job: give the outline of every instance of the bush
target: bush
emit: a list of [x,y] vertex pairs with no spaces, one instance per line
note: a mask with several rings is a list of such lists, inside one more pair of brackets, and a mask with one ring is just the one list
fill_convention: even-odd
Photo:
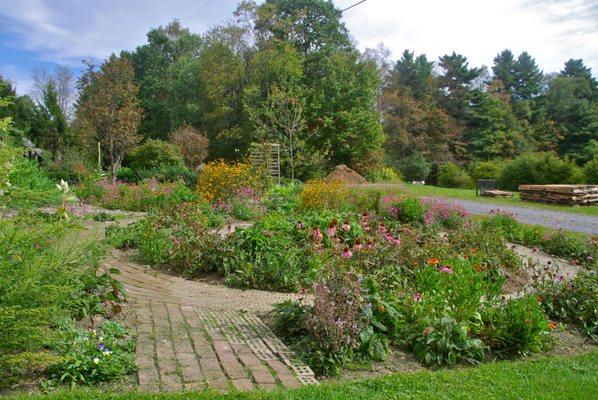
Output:
[[326,210],[324,209],[336,210],[340,208],[347,199],[349,194],[347,187],[342,181],[334,180],[329,182],[319,179],[316,180],[308,181],[303,187],[298,196],[300,207],[305,210]]
[[50,178],[58,181],[62,179],[68,182],[80,182],[93,173],[94,166],[90,161],[85,159],[81,154],[86,154],[80,149],[69,149],[63,153],[61,161],[51,161],[46,167]]
[[149,139],[130,153],[128,157],[129,163],[129,167],[134,170],[150,170],[163,167],[172,166],[180,166],[184,165],[183,157],[178,147],[171,143],[159,140]]
[[197,168],[208,155],[208,148],[209,142],[207,138],[199,133],[192,127],[188,125],[184,125],[171,132],[170,137],[171,142],[175,144],[179,149],[188,167],[193,168]]
[[197,189],[200,195],[205,199],[209,201],[225,200],[232,199],[241,188],[245,187],[254,189],[261,191],[265,189],[268,184],[268,179],[262,171],[257,171],[252,168],[250,164],[242,162],[230,163],[220,159],[206,164],[199,174],[197,184]]
[[381,167],[376,169],[375,169],[368,174],[368,180],[371,182],[401,182],[402,180],[401,175],[391,167]]
[[548,315],[563,322],[576,324],[580,330],[594,341],[598,343],[598,306],[596,300],[598,297],[598,273],[594,270],[579,275],[570,282],[565,282],[565,280],[558,276],[553,280],[545,283],[539,287],[537,292],[539,301],[540,299],[544,308]]
[[419,181],[426,180],[430,172],[432,167],[432,163],[427,160],[425,156],[419,153],[414,153],[414,154],[406,158],[402,161],[400,165],[400,169],[406,181]]
[[179,204],[185,202],[196,200],[197,196],[181,182],[165,184],[161,184],[155,178],[140,184],[132,184],[114,183],[103,180],[99,181],[89,180],[74,189],[76,194],[92,204],[98,205],[108,209],[116,209],[132,211],[147,211],[153,208],[161,208]]
[[487,179],[498,180],[504,167],[505,162],[501,160],[495,160],[481,161],[473,161],[470,165],[470,174],[471,178],[474,183],[481,179]]
[[484,329],[480,334],[485,344],[496,354],[502,357],[508,357],[539,352],[544,348],[549,331],[548,320],[537,300],[533,297],[528,296],[523,298],[513,299],[501,304],[491,304],[484,308],[482,319],[484,323]]
[[80,384],[86,385],[114,380],[136,370],[134,357],[135,344],[132,333],[128,331],[117,322],[106,321],[101,324],[98,331],[94,329],[85,331],[70,326],[63,330],[57,349],[62,355],[60,361],[48,366],[48,372],[51,385],[66,384],[73,386]]
[[56,185],[48,176],[46,171],[38,166],[36,162],[23,157],[20,148],[11,146],[5,143],[0,141],[0,207],[4,206],[11,208],[33,208],[53,204],[57,204],[60,200],[60,192],[56,189]]
[[188,187],[194,187],[197,183],[197,172],[183,165],[171,165],[169,166],[164,166],[151,169],[139,169],[134,171],[134,177],[133,182],[139,182],[155,178],[158,182],[165,183],[171,183],[179,181],[183,181]]
[[598,157],[592,160],[587,162],[584,167],[584,171],[585,181],[584,183],[591,184],[598,184]]
[[422,203],[418,198],[412,197],[408,197],[398,201],[398,202],[391,206],[390,211],[399,221],[406,223],[422,223],[424,220],[424,216],[426,212],[426,209]]
[[438,185],[442,187],[455,188],[471,188],[473,184],[471,179],[463,169],[455,164],[450,162],[443,164],[440,168],[438,178]]
[[571,184],[583,182],[583,175],[581,170],[573,162],[562,160],[550,153],[529,153],[520,156],[507,163],[502,171],[498,181],[500,187],[507,190],[517,190],[519,185],[526,184]]

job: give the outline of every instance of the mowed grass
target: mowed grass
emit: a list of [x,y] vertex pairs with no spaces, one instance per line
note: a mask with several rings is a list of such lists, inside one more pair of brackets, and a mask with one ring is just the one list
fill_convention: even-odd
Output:
[[591,216],[598,216],[598,206],[574,206],[550,204],[522,201],[517,193],[511,198],[495,198],[476,196],[475,189],[467,189],[445,188],[435,186],[421,185],[415,185],[400,183],[395,184],[373,184],[366,186],[380,189],[389,193],[403,192],[419,196],[444,197],[461,199],[500,205],[516,206],[535,209],[574,213]]
[[292,390],[277,390],[270,392],[257,391],[245,393],[231,393],[227,395],[210,392],[186,392],[169,394],[107,393],[96,390],[92,391],[80,390],[58,392],[44,396],[26,397],[18,397],[24,399],[115,399],[146,400],[150,399],[181,400],[233,399],[246,400],[269,399],[283,400],[325,399],[329,400],[421,399],[595,399],[598,395],[598,350],[586,354],[567,357],[549,357],[513,362],[501,362],[454,370],[426,371],[409,374],[394,374],[373,379],[320,384],[316,386],[307,386]]

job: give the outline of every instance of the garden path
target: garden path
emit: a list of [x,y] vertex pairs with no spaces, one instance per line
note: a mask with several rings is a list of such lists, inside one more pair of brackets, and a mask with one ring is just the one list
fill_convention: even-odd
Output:
[[[257,315],[272,310],[272,305],[291,299],[298,299],[300,295],[253,290],[242,290],[192,281],[162,273],[132,261],[131,253],[112,249],[104,263],[104,268],[117,268],[121,272],[118,278],[127,289],[128,299],[135,309],[137,332],[136,360],[140,390],[149,392],[211,389],[225,391],[232,389],[249,390],[256,388],[296,387],[317,382],[311,369],[296,359],[295,355],[270,329]],[[111,223],[99,223],[95,227],[102,232]],[[132,220],[120,220],[124,224]]]

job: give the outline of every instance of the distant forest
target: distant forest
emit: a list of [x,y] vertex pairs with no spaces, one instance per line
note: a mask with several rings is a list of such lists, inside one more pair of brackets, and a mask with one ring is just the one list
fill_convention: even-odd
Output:
[[[178,21],[149,30],[146,44],[110,57],[98,66],[88,61],[86,72],[77,80],[66,66],[48,73],[36,72],[32,94],[17,96],[11,81],[0,80],[0,98],[9,98],[12,104],[0,110],[0,117],[12,117],[15,135],[23,135],[45,150],[56,163],[75,157],[93,160],[96,141],[113,130],[147,139],[169,140],[171,132],[188,125],[208,139],[208,160],[245,158],[252,144],[273,141],[286,143],[294,152],[296,174],[301,180],[323,175],[340,163],[367,174],[386,165],[409,175],[414,164],[429,164],[429,171],[448,162],[465,167],[477,162],[510,159],[528,153],[549,152],[580,167],[598,155],[598,82],[581,59],[564,60],[561,72],[543,73],[529,53],[515,54],[507,49],[498,51],[492,66],[470,66],[466,56],[453,52],[434,60],[406,49],[397,60],[390,60],[389,51],[384,46],[359,52],[341,18],[341,12],[328,0],[267,0],[260,6],[250,1],[241,2],[230,21],[203,34],[192,33]],[[119,119],[109,120],[105,110],[116,110]],[[283,162],[287,168],[290,155],[285,151]]]

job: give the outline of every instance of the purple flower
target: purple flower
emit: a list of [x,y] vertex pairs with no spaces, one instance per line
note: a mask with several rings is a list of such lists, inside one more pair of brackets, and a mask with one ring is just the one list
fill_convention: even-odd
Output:
[[304,227],[304,223],[302,221],[298,221],[296,224],[296,229],[298,230],[302,230]]
[[351,258],[353,254],[352,254],[351,250],[347,247],[345,247],[342,252],[341,255],[343,258],[347,259]]
[[449,266],[444,265],[446,266],[442,266],[439,268],[439,272],[445,273],[448,274],[452,274],[453,272],[452,268]]
[[423,301],[423,295],[419,293],[415,293],[412,298],[414,302],[419,302]]

